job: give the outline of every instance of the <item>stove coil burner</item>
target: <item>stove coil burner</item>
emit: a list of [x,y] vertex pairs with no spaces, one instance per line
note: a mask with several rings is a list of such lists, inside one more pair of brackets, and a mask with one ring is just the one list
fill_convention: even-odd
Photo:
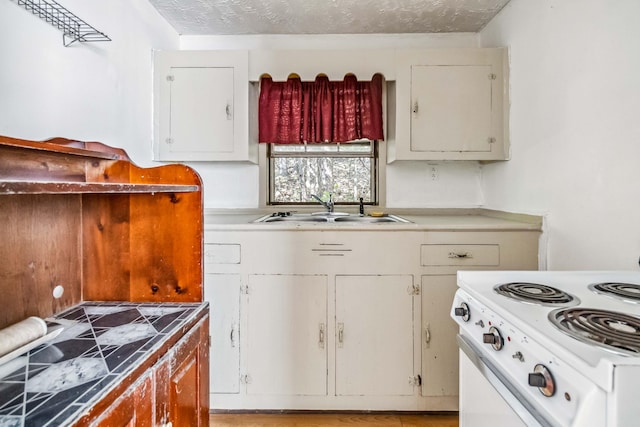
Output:
[[578,304],[579,300],[575,297],[561,290],[547,285],[535,283],[523,282],[513,282],[499,285],[494,288],[497,293],[504,296],[524,302],[546,305],[569,304],[567,303]]
[[580,341],[599,346],[620,354],[637,356],[640,352],[640,318],[626,314],[613,311],[576,307],[555,310],[549,313],[549,320],[564,333]]
[[640,285],[628,283],[609,282],[590,284],[588,288],[597,293],[634,303],[640,303]]

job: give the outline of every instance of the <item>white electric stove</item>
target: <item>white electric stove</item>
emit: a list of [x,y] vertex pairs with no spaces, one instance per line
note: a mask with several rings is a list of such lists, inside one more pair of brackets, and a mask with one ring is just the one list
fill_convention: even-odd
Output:
[[538,426],[623,427],[640,425],[640,337],[640,272],[460,271],[458,275],[458,289],[450,313],[460,327],[458,341],[461,351],[460,387],[461,391],[460,412],[461,426]]

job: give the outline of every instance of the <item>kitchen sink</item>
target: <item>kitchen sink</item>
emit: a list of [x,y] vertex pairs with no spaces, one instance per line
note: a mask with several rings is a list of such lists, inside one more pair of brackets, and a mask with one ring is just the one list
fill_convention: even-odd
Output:
[[299,214],[288,216],[269,216],[260,218],[252,222],[264,223],[281,222],[328,222],[328,218],[324,217]]
[[367,223],[410,223],[410,221],[400,217],[393,215],[387,215],[378,217],[368,216],[352,215],[342,217],[338,217],[334,218],[334,222],[344,222]]
[[395,215],[387,215],[374,217],[366,215],[352,214],[338,212],[332,213],[316,213],[308,214],[285,212],[279,212],[259,218],[253,223],[275,223],[298,222],[331,223],[363,223],[367,224],[382,223],[410,223],[410,221]]

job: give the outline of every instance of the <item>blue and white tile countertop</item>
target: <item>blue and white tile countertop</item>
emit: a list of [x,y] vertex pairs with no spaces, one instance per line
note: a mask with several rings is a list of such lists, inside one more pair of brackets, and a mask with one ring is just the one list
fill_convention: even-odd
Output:
[[195,318],[207,307],[206,303],[172,303],[84,302],[46,320],[64,325],[64,331],[54,339],[33,349],[26,354],[0,366],[0,427],[43,427],[66,426],[78,418],[100,398],[167,341],[175,332]]

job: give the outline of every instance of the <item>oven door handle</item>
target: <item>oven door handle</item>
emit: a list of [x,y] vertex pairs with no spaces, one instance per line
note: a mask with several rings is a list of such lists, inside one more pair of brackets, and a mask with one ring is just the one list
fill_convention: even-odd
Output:
[[512,386],[506,378],[500,372],[491,361],[484,357],[467,338],[458,333],[457,340],[460,350],[464,352],[479,371],[496,390],[523,421],[528,426],[553,427],[558,425],[549,421],[529,402],[525,396]]

